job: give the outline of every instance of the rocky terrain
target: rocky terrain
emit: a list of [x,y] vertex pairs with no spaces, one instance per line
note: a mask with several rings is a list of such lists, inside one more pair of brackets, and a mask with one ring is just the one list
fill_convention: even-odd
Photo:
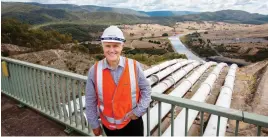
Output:
[[[266,86],[268,85],[268,60],[256,63],[240,68],[237,72],[237,76],[235,81],[234,92],[232,98],[231,108],[242,110],[248,112],[255,113],[263,115],[268,116],[268,112],[267,97],[268,91]],[[239,135],[243,136],[250,135],[255,136],[257,132],[257,127],[246,123],[240,122],[239,131]],[[235,128],[235,123],[234,119],[229,121],[230,126],[228,130],[227,131],[227,135],[233,135]],[[262,128],[262,135],[267,136],[268,134],[268,129],[266,128]]]

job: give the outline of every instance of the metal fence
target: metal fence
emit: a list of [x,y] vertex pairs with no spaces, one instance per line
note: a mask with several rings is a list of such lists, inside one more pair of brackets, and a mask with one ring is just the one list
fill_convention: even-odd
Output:
[[[1,72],[1,83],[2,87],[1,92],[17,100],[22,104],[36,110],[54,120],[67,126],[67,130],[75,130],[85,135],[93,135],[84,113],[85,109],[85,88],[87,77],[80,75],[56,69],[25,62],[8,58],[2,57],[1,61],[7,63],[8,76]],[[256,114],[241,111],[217,106],[205,103],[198,102],[187,99],[169,96],[164,94],[152,93],[152,99],[159,102],[158,117],[158,129],[161,129],[161,102],[171,104],[172,108],[170,112],[174,111],[175,106],[186,108],[185,125],[185,136],[187,136],[188,118],[188,113],[189,109],[199,111],[201,115],[200,135],[203,135],[204,122],[203,118],[205,113],[213,114],[218,116],[218,125],[217,129],[219,129],[221,117],[225,117],[236,121],[235,135],[238,135],[239,123],[241,121],[247,123],[256,125],[258,129],[256,135],[261,136],[261,127],[268,127],[268,117]],[[174,113],[171,113],[171,135],[174,135]],[[147,122],[150,123],[150,108],[147,109]],[[150,124],[147,124],[147,136],[150,136]],[[158,130],[158,135],[161,136],[161,130]],[[219,134],[219,130],[217,130],[217,135]]]
[[87,122],[85,118],[84,109],[79,109],[85,107],[84,100],[83,96],[87,77],[80,75],[55,69],[21,61],[2,57],[1,60],[7,62],[8,72],[9,73],[8,77],[4,76],[1,72],[1,81],[2,87],[1,92],[19,101],[23,104],[38,111],[52,119],[57,121],[67,126],[68,130],[74,129],[79,132],[86,135],[93,135]]

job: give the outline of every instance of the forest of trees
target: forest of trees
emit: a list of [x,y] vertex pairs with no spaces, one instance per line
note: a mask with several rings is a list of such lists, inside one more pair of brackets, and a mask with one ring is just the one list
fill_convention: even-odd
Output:
[[87,25],[69,24],[53,24],[55,25],[51,25],[47,26],[41,28],[44,30],[54,30],[64,34],[65,33],[71,34],[73,38],[74,39],[80,42],[87,41],[92,41],[100,39],[98,35],[91,35],[94,34],[98,34],[98,32],[101,36],[101,34],[106,27],[109,27],[106,25]]
[[14,44],[20,46],[27,47],[38,50],[45,49],[52,49],[57,48],[62,44],[70,43],[74,42],[73,38],[72,38],[71,34],[61,34],[55,30],[51,30],[47,31],[40,29],[30,29],[31,26],[27,24],[23,23],[20,22],[14,19],[3,19],[1,23],[1,32],[2,36],[1,39],[2,43],[7,43]]

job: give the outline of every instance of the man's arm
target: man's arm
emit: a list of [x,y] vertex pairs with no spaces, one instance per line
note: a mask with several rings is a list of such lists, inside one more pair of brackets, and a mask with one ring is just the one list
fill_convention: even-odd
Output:
[[138,117],[142,116],[146,111],[147,107],[148,108],[151,101],[151,90],[152,90],[150,85],[146,78],[142,69],[139,62],[136,62],[137,70],[138,86],[139,84],[141,98],[140,99],[139,103],[138,103],[136,108],[133,109],[133,113]]
[[87,83],[86,84],[86,95],[85,93],[86,99],[85,105],[86,107],[86,115],[88,122],[90,125],[92,129],[96,129],[96,128],[100,127],[100,124],[98,120],[97,103],[97,99],[95,90],[94,85],[94,64],[90,69],[88,75]]

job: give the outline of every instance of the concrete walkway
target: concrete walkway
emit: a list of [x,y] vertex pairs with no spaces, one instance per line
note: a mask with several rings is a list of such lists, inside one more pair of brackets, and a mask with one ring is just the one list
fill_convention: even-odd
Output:
[[[42,115],[38,112],[26,107],[22,108],[20,108],[16,105],[19,104],[14,100],[10,98],[3,94],[1,94],[1,135],[4,136],[69,136],[64,132],[65,126],[57,123],[58,122],[53,121]],[[76,132],[74,132],[70,134],[72,136],[82,136]]]

